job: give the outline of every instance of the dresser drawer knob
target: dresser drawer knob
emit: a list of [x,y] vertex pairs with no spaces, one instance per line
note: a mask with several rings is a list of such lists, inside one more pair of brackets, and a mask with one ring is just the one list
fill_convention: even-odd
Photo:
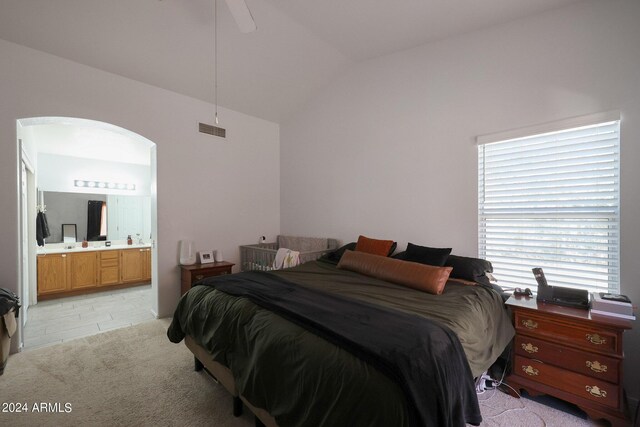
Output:
[[204,275],[196,275],[195,278],[195,280],[202,280],[204,277]]
[[602,345],[606,343],[606,339],[601,337],[597,334],[586,334],[586,339],[593,344],[598,345]]
[[607,372],[607,365],[600,364],[598,361],[586,361],[586,366],[592,370],[593,371],[597,373]]
[[538,323],[529,319],[525,320],[522,320],[522,325],[528,329],[534,329],[538,328]]
[[593,396],[600,398],[606,398],[607,394],[607,392],[606,391],[601,389],[597,386],[592,386],[586,385],[585,390]]
[[522,368],[523,372],[530,376],[538,376],[539,374],[539,370],[534,368],[531,365],[525,366],[523,364]]
[[521,346],[523,350],[529,353],[537,353],[538,351],[538,347],[533,345],[530,343],[524,344],[524,342]]

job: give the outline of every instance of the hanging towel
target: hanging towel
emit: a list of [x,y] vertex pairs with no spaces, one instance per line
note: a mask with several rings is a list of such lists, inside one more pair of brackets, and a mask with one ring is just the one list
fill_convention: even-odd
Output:
[[293,251],[289,249],[285,248],[281,248],[277,250],[275,258],[272,267],[275,270],[292,267],[296,266],[300,264],[299,253],[298,251]]
[[44,246],[44,239],[50,237],[50,233],[46,216],[44,212],[38,212],[36,220],[36,237],[38,246]]

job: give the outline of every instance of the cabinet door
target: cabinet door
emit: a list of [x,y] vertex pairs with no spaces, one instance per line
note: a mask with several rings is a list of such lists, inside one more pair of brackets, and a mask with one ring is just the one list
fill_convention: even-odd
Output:
[[144,252],[143,249],[129,249],[120,251],[120,262],[121,282],[130,282],[143,281],[143,256]]
[[151,248],[146,248],[148,249],[144,249],[143,256],[143,280],[148,281],[152,280],[151,279]]
[[79,289],[89,288],[97,286],[98,280],[98,253],[94,251],[90,252],[84,253],[76,253],[70,254],[70,275],[71,281],[70,285],[72,290]]
[[100,270],[98,286],[102,286],[118,284],[120,283],[120,251],[114,250],[100,252]]
[[50,254],[48,255],[39,255],[37,258],[37,285],[38,289],[37,294],[42,295],[60,292],[68,291],[68,283],[67,254]]

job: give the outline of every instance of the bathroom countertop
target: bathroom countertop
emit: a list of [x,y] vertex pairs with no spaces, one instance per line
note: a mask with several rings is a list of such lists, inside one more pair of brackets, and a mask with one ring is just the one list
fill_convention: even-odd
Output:
[[39,247],[37,250],[37,255],[69,253],[85,252],[96,251],[119,250],[125,249],[150,248],[152,244],[148,243],[143,244],[135,244],[131,245],[123,244],[113,244],[108,247],[103,245],[99,246],[90,246],[86,248],[82,248],[81,246],[77,246],[71,249],[67,249],[63,247]]

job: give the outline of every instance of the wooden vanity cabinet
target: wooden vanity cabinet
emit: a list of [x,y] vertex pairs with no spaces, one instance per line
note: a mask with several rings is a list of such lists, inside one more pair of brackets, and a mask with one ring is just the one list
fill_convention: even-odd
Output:
[[38,299],[44,299],[55,298],[89,292],[104,290],[108,288],[121,288],[149,283],[151,279],[151,248],[131,248],[133,249],[93,250],[56,254],[42,254],[37,256],[38,290]]
[[38,290],[38,296],[54,294],[68,291],[70,282],[69,278],[68,259],[68,254],[48,254],[46,255],[38,255],[37,260]]

